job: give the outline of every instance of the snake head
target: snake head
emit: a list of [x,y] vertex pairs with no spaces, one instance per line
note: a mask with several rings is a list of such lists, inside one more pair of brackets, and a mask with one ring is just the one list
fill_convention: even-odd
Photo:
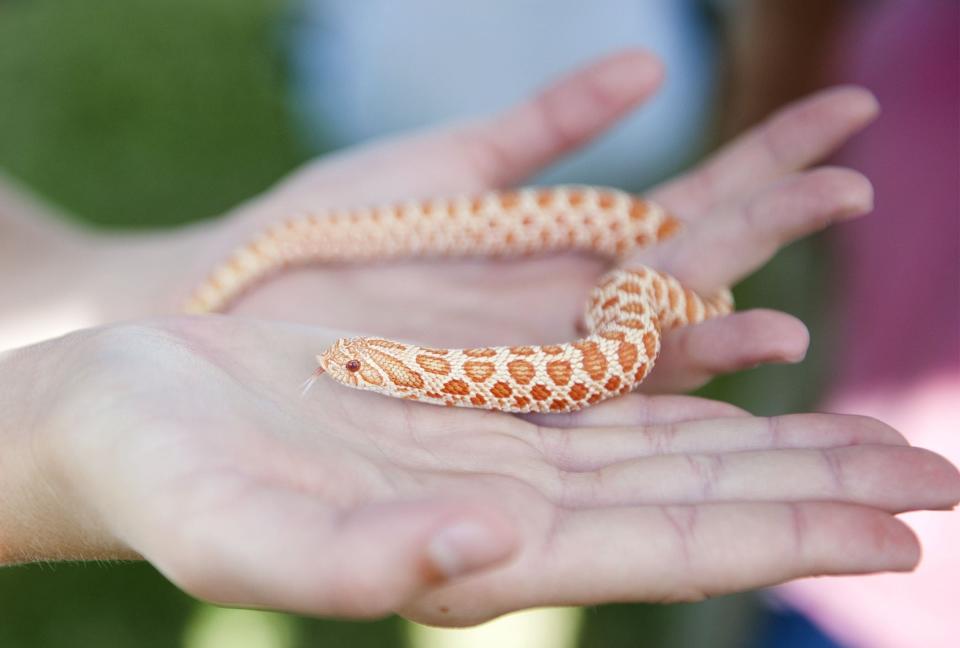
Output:
[[338,382],[350,387],[377,391],[394,395],[403,395],[424,387],[424,380],[418,372],[408,366],[403,356],[410,347],[404,344],[375,338],[340,338],[317,358],[321,373],[325,373]]
[[369,348],[364,338],[341,338],[316,357],[321,370],[338,382],[351,387],[364,389],[376,388],[383,385],[383,377],[382,373],[370,357]]

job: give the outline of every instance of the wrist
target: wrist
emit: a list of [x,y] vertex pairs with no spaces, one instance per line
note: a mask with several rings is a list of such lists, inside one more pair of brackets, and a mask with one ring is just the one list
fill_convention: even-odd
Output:
[[36,346],[0,353],[0,564],[8,564],[40,559],[50,550],[45,546],[42,519],[49,515],[49,505],[44,501],[42,484],[44,471],[36,451],[38,438],[42,435],[40,417],[36,405],[45,398],[43,381],[37,381],[43,369],[40,365],[41,355]]
[[77,341],[75,335],[28,347],[0,353],[0,565],[45,560],[54,560],[123,557],[129,553],[110,537],[81,495],[83,491],[71,483],[69,467],[64,464],[64,451],[55,447],[63,438],[55,421],[60,417],[59,404],[68,399],[58,391],[64,386],[63,374],[70,371],[72,353]]

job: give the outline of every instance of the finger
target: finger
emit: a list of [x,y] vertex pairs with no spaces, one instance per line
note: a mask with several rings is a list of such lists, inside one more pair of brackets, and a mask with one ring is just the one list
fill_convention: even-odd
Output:
[[643,457],[662,455],[703,454],[797,448],[834,448],[867,444],[907,446],[907,440],[890,426],[868,417],[818,414],[803,414],[767,418],[742,416],[672,422],[668,421],[643,426],[627,425],[616,427],[579,427],[568,429],[541,427],[536,435],[526,434],[524,438],[534,444],[548,463],[567,471],[592,471],[613,464]]
[[730,373],[770,363],[794,363],[803,360],[809,343],[809,334],[804,324],[793,316],[776,311],[757,309],[736,313],[667,332],[663,339],[663,346],[650,375],[638,388],[645,393],[661,393],[691,390],[703,385],[716,375]]
[[765,501],[795,502],[812,500],[844,502],[869,506],[894,513],[923,509],[942,509],[955,505],[960,485],[956,469],[941,456],[920,448],[880,445],[859,445],[835,448],[760,450],[712,453],[659,455],[625,461],[587,472],[562,472],[541,488],[560,507],[585,507],[654,504],[696,504],[702,502]]
[[[242,498],[230,506],[218,507],[204,515],[178,522],[177,541],[156,559],[147,554],[167,576],[193,595],[222,604],[273,608],[304,613],[348,617],[377,617],[390,613],[425,588],[497,564],[513,553],[515,540],[512,528],[500,515],[464,502],[417,502],[369,505],[346,511],[331,510],[314,496],[272,487],[246,488]],[[180,552],[174,559],[161,557]]]
[[747,412],[731,404],[697,397],[665,395],[653,398],[638,394],[629,394],[604,401],[587,409],[561,414],[530,414],[521,416],[526,420],[548,429],[591,428],[657,425],[699,419],[709,419],[730,416],[746,416]]
[[650,265],[675,276],[691,288],[704,294],[712,294],[720,289],[734,284],[761,267],[782,247],[800,238],[839,222],[869,213],[873,205],[873,191],[870,182],[862,175],[851,170],[839,168],[822,168],[790,177],[735,207],[726,209],[693,227],[684,235],[638,256],[640,263]]
[[293,201],[321,200],[324,205],[379,202],[485,190],[517,183],[594,138],[654,92],[662,77],[662,66],[652,54],[636,50],[628,50],[600,59],[562,78],[523,103],[491,117],[407,135],[325,159],[290,178],[273,197],[279,201],[291,196]]
[[826,157],[875,118],[879,111],[878,103],[869,91],[859,87],[843,86],[825,90],[787,106],[763,123],[741,135],[692,171],[651,192],[652,197],[686,218],[705,214],[716,205],[736,201],[784,174],[804,168]]
[[632,601],[657,602],[697,601],[707,597],[773,585],[793,578],[832,574],[850,574],[912,570],[919,558],[919,544],[909,528],[888,514],[864,507],[832,503],[744,503],[689,506],[611,508],[558,512],[549,528],[531,530],[523,554],[506,568],[431,592],[408,611],[418,621],[448,625],[472,624],[516,609],[549,605],[585,605]]

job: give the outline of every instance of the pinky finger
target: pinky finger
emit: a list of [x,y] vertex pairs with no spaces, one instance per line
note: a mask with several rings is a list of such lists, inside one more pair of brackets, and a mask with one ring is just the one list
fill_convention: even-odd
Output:
[[793,316],[777,311],[759,309],[741,312],[671,331],[665,335],[662,348],[653,372],[639,389],[646,393],[660,393],[692,390],[704,384],[717,375],[738,371],[769,363],[796,363],[804,358],[809,342],[809,334],[804,324]]

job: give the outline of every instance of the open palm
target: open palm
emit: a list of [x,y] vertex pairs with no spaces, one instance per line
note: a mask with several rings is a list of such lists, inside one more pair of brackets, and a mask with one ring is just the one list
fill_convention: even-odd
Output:
[[[381,142],[319,160],[217,225],[199,248],[190,252],[205,272],[231,249],[267,225],[299,211],[483,191],[517,184],[561,155],[584,144],[654,92],[662,74],[656,60],[644,52],[626,52],[598,62],[548,88],[533,99],[494,117]],[[870,121],[877,111],[874,99],[862,89],[842,88],[827,91],[785,109],[689,173],[648,193],[690,224],[674,242],[639,253],[631,262],[648,264],[671,273],[705,294],[733,284],[761,266],[780,246],[838,220],[867,212],[873,200],[867,180],[851,170],[831,168],[797,172],[828,154]],[[606,268],[601,261],[573,254],[531,261],[412,263],[366,267],[321,267],[299,270],[275,279],[242,301],[233,312],[260,317],[313,323],[444,346],[463,346],[554,342],[572,339],[588,291]],[[699,386],[712,375],[763,363],[801,359],[808,337],[803,324],[783,313],[755,310],[673,333],[667,339],[660,364],[644,387],[647,391],[684,390]]]
[[312,370],[311,353],[339,335],[313,327],[209,316],[81,331],[53,344],[70,350],[42,382],[58,394],[35,420],[48,422],[51,433],[33,443],[35,457],[51,457],[46,520],[76,520],[81,555],[142,555],[188,592],[217,602],[284,609],[312,614],[361,617],[397,611],[422,622],[465,625],[516,609],[549,604],[690,600],[808,575],[912,568],[919,556],[915,537],[891,514],[909,509],[951,507],[960,495],[956,470],[937,454],[909,447],[895,431],[871,419],[822,415],[758,419],[723,404],[688,397],[631,395],[580,413],[526,420],[501,413],[445,409],[383,397],[322,380],[303,398],[298,386]]

